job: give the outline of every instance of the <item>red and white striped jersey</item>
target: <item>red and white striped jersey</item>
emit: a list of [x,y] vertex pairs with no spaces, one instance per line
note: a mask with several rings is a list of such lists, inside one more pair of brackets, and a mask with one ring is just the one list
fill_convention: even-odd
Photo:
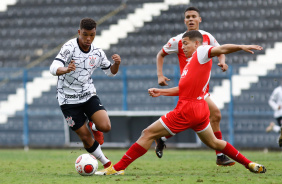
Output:
[[197,49],[193,54],[191,58],[187,59],[187,63],[183,70],[179,83],[179,99],[197,99],[199,100],[204,99],[204,95],[206,94],[211,74],[212,60],[210,56],[211,48],[212,50],[213,46],[207,45],[202,45],[197,48]]
[[[178,55],[180,71],[180,74],[182,74],[183,69],[187,63],[186,59],[187,59],[182,49],[182,37],[185,32],[174,37],[170,38],[166,45],[164,45],[162,49],[165,54],[170,55],[170,54],[175,53]],[[201,30],[198,31],[203,35],[203,45],[220,46],[220,45],[213,36],[209,33],[205,31]]]

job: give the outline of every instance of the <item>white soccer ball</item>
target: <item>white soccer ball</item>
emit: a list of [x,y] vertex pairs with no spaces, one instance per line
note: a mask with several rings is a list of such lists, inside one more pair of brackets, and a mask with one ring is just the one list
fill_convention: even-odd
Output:
[[98,162],[96,158],[93,155],[89,154],[82,154],[77,158],[75,163],[75,167],[78,173],[83,176],[90,176],[94,174],[97,171],[98,167]]

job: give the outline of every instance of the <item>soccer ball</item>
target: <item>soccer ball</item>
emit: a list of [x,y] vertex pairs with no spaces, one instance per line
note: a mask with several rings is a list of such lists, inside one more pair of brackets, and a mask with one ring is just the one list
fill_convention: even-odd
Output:
[[77,158],[75,163],[75,167],[78,173],[83,176],[90,176],[92,175],[97,171],[98,167],[98,162],[94,156],[90,154],[82,154]]

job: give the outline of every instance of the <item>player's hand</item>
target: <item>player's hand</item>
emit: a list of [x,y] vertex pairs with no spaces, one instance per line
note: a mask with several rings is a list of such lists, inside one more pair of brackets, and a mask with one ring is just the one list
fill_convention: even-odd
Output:
[[262,47],[258,45],[242,45],[242,50],[243,50],[252,54],[253,54],[255,53],[251,50],[263,50],[263,47]]
[[157,97],[161,95],[160,90],[161,89],[155,88],[152,88],[148,89],[148,91],[149,95],[153,97]]
[[75,65],[75,61],[73,60],[72,59],[67,68],[67,73],[72,72],[70,71],[75,71],[76,67]]
[[168,85],[166,81],[170,81],[170,79],[162,75],[163,76],[158,76],[158,84],[161,86],[167,86]]
[[228,70],[228,65],[224,63],[225,64],[220,63],[216,64],[221,68],[222,72],[224,72]]
[[120,65],[121,61],[121,57],[117,54],[113,54],[115,55],[112,55],[112,59],[113,59],[116,65]]

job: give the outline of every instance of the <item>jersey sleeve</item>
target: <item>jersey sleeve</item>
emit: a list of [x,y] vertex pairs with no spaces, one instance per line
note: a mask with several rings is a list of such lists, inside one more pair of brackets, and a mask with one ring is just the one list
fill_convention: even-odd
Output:
[[58,75],[56,73],[58,68],[60,67],[64,67],[64,64],[61,62],[57,60],[54,60],[51,65],[50,68],[50,73],[55,76]]
[[197,50],[197,57],[200,64],[204,64],[211,60],[210,54],[211,50],[214,47],[210,45],[202,45],[198,47]]
[[174,36],[173,38],[169,38],[171,39],[167,42],[168,43],[164,45],[162,49],[163,52],[168,55],[174,53],[178,53],[178,41]]
[[208,35],[210,40],[210,45],[215,47],[220,46],[220,45],[214,37],[210,34]]
[[278,110],[279,106],[277,103],[278,98],[279,94],[279,91],[277,87],[272,93],[269,99],[269,102],[268,102],[270,106],[273,110]]
[[113,76],[115,75],[111,73],[111,69],[110,68],[112,64],[111,63],[107,58],[107,57],[103,50],[100,49],[101,56],[100,59],[99,66],[104,72],[107,76]]
[[56,55],[55,60],[57,60],[63,63],[65,67],[72,59],[72,55],[74,50],[74,46],[69,42],[68,42],[64,44],[61,49],[57,56]]

